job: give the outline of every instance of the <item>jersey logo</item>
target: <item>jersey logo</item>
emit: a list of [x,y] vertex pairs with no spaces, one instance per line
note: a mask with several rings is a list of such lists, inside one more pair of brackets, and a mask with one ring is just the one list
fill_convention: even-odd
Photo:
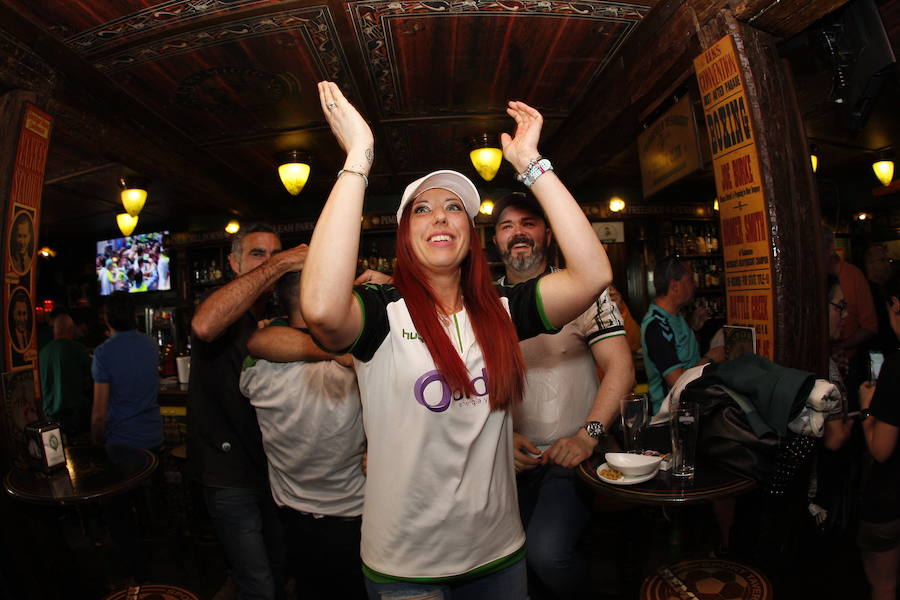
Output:
[[[462,391],[458,390],[452,390],[440,371],[432,370],[419,377],[415,383],[413,393],[418,403],[433,412],[445,412],[449,407],[452,400],[459,401],[463,399]],[[481,376],[472,379],[476,398],[483,398],[487,396],[487,370],[483,368]],[[426,390],[432,389],[430,396],[434,398],[436,392],[440,397],[436,403],[430,403],[426,397]],[[474,402],[473,405],[481,402]]]
[[414,340],[418,339],[420,341],[424,343],[424,339],[415,331],[408,331],[404,329],[401,329],[401,334],[404,339],[410,340]]

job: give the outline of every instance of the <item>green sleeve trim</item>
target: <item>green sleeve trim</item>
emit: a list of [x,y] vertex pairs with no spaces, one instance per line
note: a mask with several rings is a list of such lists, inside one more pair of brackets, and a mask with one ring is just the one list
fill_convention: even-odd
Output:
[[500,558],[464,573],[455,576],[431,578],[427,577],[421,578],[410,578],[396,577],[375,571],[363,563],[362,568],[364,576],[375,583],[383,584],[400,582],[423,583],[434,583],[438,584],[459,582],[474,579],[495,573],[505,569],[512,565],[517,563],[525,558],[526,547],[524,543],[520,548],[511,554]]
[[242,371],[253,367],[257,364],[257,359],[249,355],[245,357],[242,366]]
[[365,305],[360,295],[354,289],[353,294],[360,307],[362,319],[360,330],[353,342],[343,353],[350,353],[356,346],[365,330],[366,318],[366,314]]
[[543,280],[538,280],[535,285],[535,297],[538,314],[545,329],[549,331],[556,331],[557,329],[549,320],[545,312],[542,297],[540,291],[540,286]]

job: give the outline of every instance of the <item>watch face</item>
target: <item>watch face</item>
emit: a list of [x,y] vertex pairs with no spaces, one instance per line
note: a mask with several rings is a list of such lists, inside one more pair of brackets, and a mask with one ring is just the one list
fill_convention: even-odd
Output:
[[595,421],[587,423],[585,427],[589,435],[593,438],[598,439],[605,433],[605,429],[602,423]]

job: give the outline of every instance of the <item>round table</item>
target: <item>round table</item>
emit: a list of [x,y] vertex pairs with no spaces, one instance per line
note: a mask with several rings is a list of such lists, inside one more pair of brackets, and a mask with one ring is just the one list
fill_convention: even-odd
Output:
[[631,503],[649,505],[683,505],[706,502],[738,495],[754,489],[757,485],[755,481],[710,465],[698,464],[694,477],[690,479],[672,476],[669,472],[660,470],[655,477],[645,482],[631,485],[616,485],[605,482],[597,474],[597,467],[604,463],[603,456],[595,454],[577,467],[577,474],[602,495]]
[[41,504],[70,505],[122,493],[134,488],[150,477],[157,467],[157,458],[150,450],[126,446],[78,446],[67,448],[65,469],[61,467],[49,473],[44,473],[35,469],[14,468],[5,475],[4,484],[7,493],[20,500]]

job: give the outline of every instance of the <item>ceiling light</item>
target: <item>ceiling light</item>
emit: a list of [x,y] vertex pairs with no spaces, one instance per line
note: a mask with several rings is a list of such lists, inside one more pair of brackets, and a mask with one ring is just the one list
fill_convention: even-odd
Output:
[[498,146],[497,140],[495,135],[485,133],[477,136],[472,140],[472,149],[470,152],[470,158],[474,167],[480,176],[486,181],[491,181],[496,175],[502,161],[502,151]]
[[39,255],[45,258],[52,258],[56,256],[56,251],[47,246],[43,246],[38,252]]
[[858,221],[863,221],[872,220],[873,217],[872,214],[864,212],[860,212],[860,213],[855,214],[853,218]]
[[872,168],[876,176],[883,185],[886,186],[890,185],[893,178],[894,168],[894,162],[886,156],[882,154],[877,161],[872,164]]
[[138,222],[138,216],[133,216],[127,213],[120,213],[116,218],[119,229],[124,236],[129,236],[134,230]]
[[609,210],[613,212],[619,212],[623,210],[626,206],[625,201],[621,198],[617,196],[613,196],[609,201]]
[[811,144],[809,149],[810,153],[810,157],[813,173],[816,173],[818,165],[818,148],[816,144]]
[[713,210],[715,211],[719,211],[719,204],[718,197],[714,198],[713,206]]
[[480,213],[486,215],[491,215],[493,211],[494,207],[494,202],[486,198],[481,204],[479,210]]
[[146,178],[128,175],[119,178],[119,185],[121,189],[120,198],[127,213],[132,216],[137,216],[141,211],[146,201],[148,193],[147,191],[148,181]]
[[281,180],[284,186],[291,195],[296,196],[301,192],[307,181],[310,173],[309,159],[307,154],[298,150],[289,150],[278,155],[278,172]]
[[240,229],[240,224],[238,220],[232,219],[227,224],[225,227],[225,231],[229,234],[233,234],[237,233]]

